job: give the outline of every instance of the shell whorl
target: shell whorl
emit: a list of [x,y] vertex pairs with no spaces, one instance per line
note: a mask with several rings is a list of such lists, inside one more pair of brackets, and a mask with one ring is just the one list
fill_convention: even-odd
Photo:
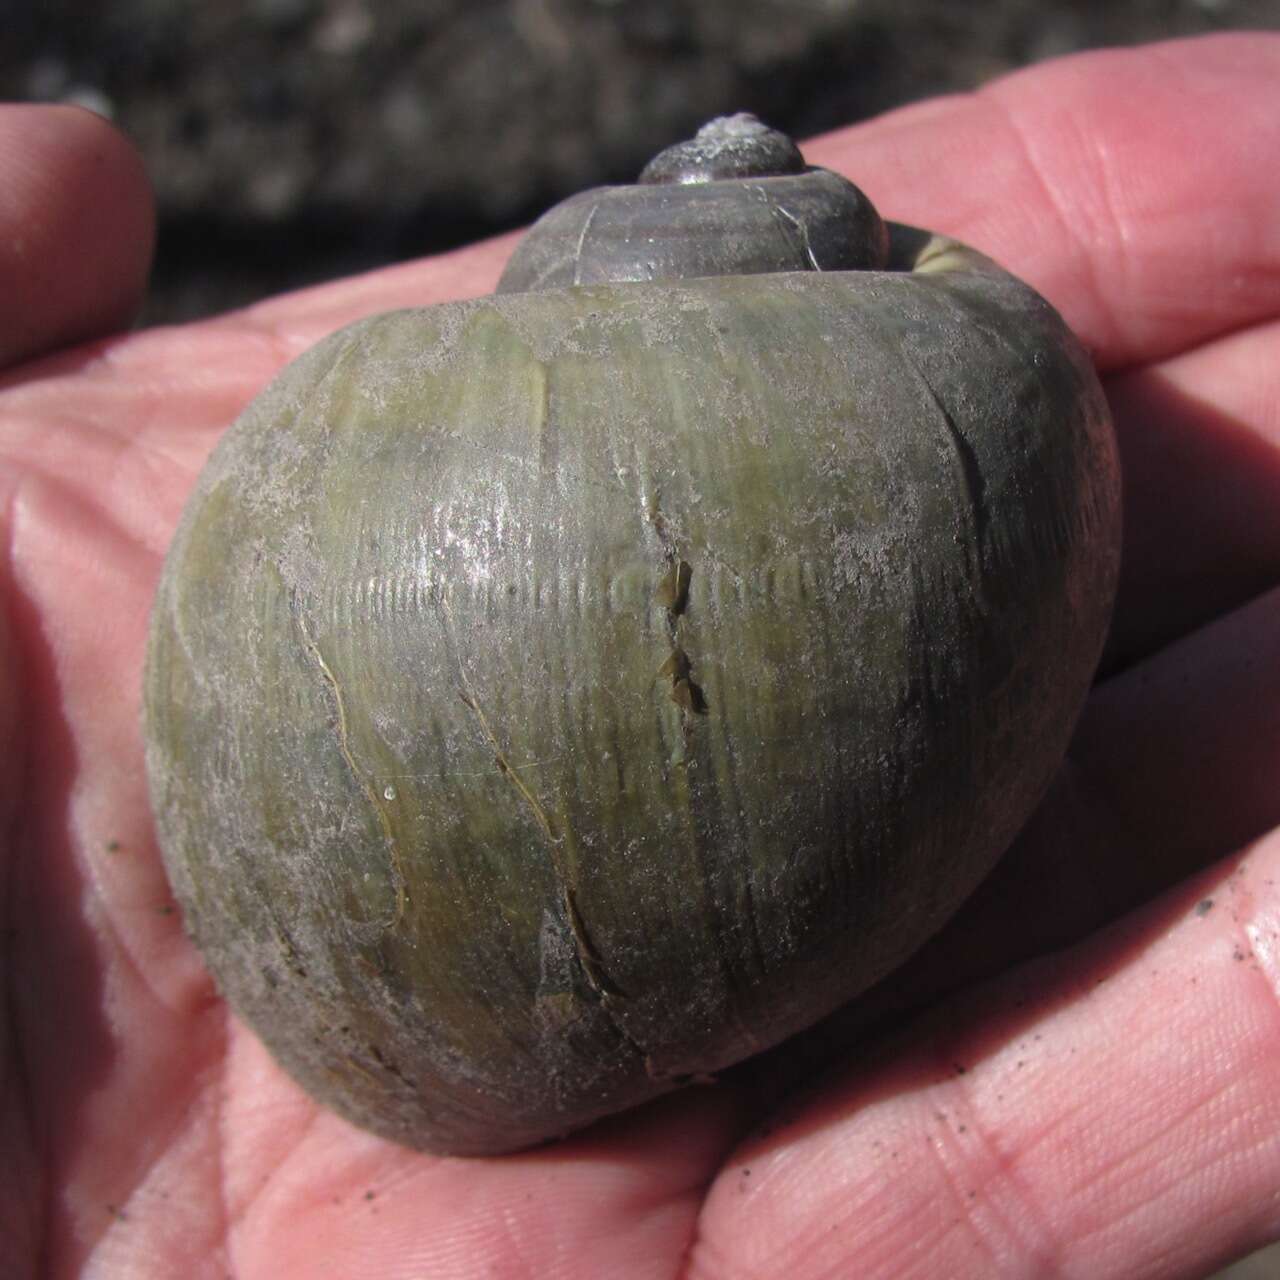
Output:
[[581,285],[793,271],[881,270],[888,261],[888,234],[876,209],[858,188],[833,171],[807,165],[794,141],[745,112],[711,121],[691,139],[664,149],[646,166],[636,184],[595,188],[561,202],[540,218],[518,245],[498,285],[497,293],[525,292]]

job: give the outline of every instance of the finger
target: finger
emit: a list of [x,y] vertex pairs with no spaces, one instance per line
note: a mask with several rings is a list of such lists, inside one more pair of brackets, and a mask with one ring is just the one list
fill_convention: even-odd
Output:
[[703,1212],[689,1280],[754,1280],[758,1277],[996,1275],[1053,1274],[1095,1278],[1202,1274],[1280,1234],[1280,1024],[1276,1004],[1280,991],[1280,837],[1273,837],[1240,861],[1069,953],[1029,966],[936,1013],[873,1064],[846,1072],[739,1150],[716,1181]]
[[1116,614],[1108,647],[1108,667],[1122,666],[1280,582],[1280,322],[1232,334],[1151,368],[1110,379],[1107,390],[1117,423],[1124,480],[1124,548]]
[[138,154],[118,131],[94,114],[78,108],[0,105],[0,300],[0,367],[54,348],[119,330],[130,322],[143,296],[153,246],[153,209],[150,189]]
[[1276,589],[1120,677],[1105,683],[1095,694],[1073,742],[1072,756],[1095,777],[1122,829],[1136,833],[1141,858],[1168,862],[1167,850],[1186,850],[1188,858],[1219,856],[1280,822],[1280,687],[1280,589]]
[[811,161],[839,169],[865,188],[885,216],[952,234],[982,250],[1039,288],[1078,331],[1104,367],[1112,368],[1177,352],[1213,336],[1280,312],[1280,223],[1273,214],[1280,194],[1280,116],[1273,110],[1274,86],[1280,73],[1280,36],[1248,33],[1080,55],[1017,72],[974,94],[925,102],[822,140],[806,149]]
[[1275,590],[1095,689],[1075,736],[1067,765],[1045,803],[972,903],[903,979],[894,999],[900,1008],[912,986],[912,1006],[937,997],[939,981],[950,991],[1022,960],[1076,940],[1280,825],[1280,613],[1280,589]]

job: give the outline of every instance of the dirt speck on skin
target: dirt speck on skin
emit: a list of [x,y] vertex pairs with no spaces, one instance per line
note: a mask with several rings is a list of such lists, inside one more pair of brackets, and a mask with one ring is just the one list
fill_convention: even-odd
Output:
[[1195,914],[1200,917],[1204,917],[1210,913],[1215,905],[1213,898],[1205,898],[1198,903],[1195,908]]

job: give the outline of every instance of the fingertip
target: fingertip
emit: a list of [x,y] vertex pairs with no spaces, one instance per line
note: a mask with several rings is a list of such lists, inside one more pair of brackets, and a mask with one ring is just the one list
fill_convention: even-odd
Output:
[[143,298],[153,250],[155,225],[153,197],[140,154],[121,132],[104,119],[80,107],[0,104],[0,299],[0,366],[123,328],[131,322]]

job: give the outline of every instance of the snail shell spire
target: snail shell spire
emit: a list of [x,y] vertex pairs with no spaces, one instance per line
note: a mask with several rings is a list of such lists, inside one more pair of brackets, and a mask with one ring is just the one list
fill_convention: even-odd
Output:
[[636,184],[595,188],[558,204],[536,222],[516,249],[498,285],[497,293],[527,292],[582,285],[781,272],[883,270],[888,258],[887,229],[873,205],[857,187],[833,171],[808,165],[792,139],[745,112],[712,120],[691,139],[664,149],[646,166]]
[[752,114],[743,112],[715,119],[700,128],[693,139],[675,144],[665,149],[646,165],[639,178],[639,183],[694,183],[739,178],[766,177],[803,173],[807,168],[801,151],[789,136],[764,124]]

